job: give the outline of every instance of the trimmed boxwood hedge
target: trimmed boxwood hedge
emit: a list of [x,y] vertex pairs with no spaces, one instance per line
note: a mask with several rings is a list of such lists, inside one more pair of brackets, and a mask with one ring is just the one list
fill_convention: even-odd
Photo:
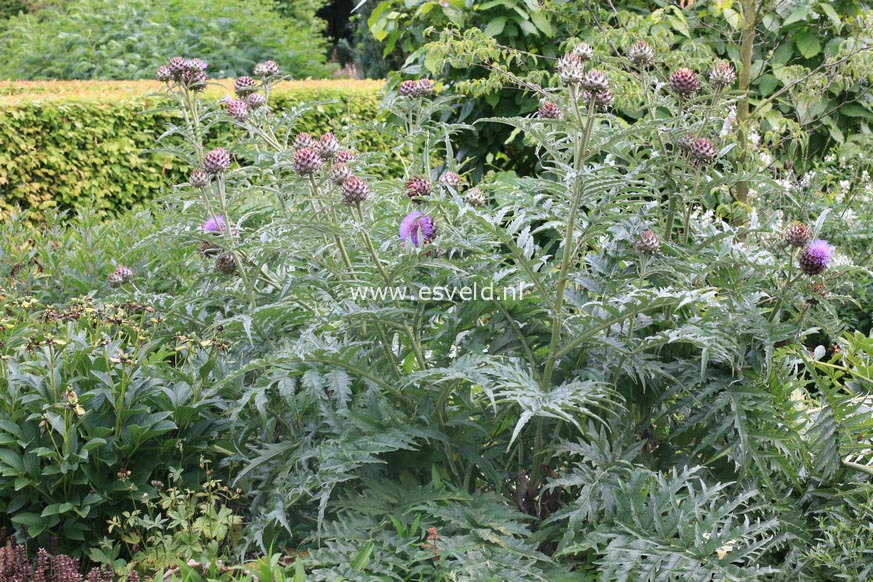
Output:
[[[162,87],[156,82],[81,82],[50,81],[46,82],[0,82],[0,214],[41,212],[52,207],[70,209],[85,203],[108,215],[155,197],[162,189],[184,181],[190,169],[165,156],[145,152],[167,128],[167,114],[149,111],[161,107],[161,99],[153,95]],[[280,83],[270,96],[271,107],[282,110],[304,102],[329,101],[303,116],[298,129],[318,134],[331,130],[344,137],[347,126],[364,125],[372,128],[357,131],[352,137],[360,151],[390,151],[387,139],[376,127],[382,82],[370,81],[301,81]],[[218,99],[231,92],[232,81],[223,81],[221,86],[210,87],[204,97]]]

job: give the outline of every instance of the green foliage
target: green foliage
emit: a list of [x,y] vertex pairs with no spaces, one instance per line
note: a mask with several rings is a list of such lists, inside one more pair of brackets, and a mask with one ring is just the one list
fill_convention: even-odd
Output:
[[151,483],[157,493],[154,499],[147,493],[140,499],[136,509],[111,516],[108,533],[122,542],[116,545],[107,537],[99,548],[93,548],[89,556],[96,562],[124,569],[124,560],[118,560],[123,545],[130,559],[130,571],[134,567],[146,574],[176,566],[180,560],[186,562],[193,559],[201,563],[215,563],[219,560],[225,561],[230,557],[241,528],[242,518],[231,509],[240,496],[210,475],[214,472],[204,460],[199,467],[205,471],[206,478],[199,487],[194,488],[183,480],[182,469],[171,469],[168,484],[156,480]]
[[16,15],[22,12],[28,11],[28,3],[24,0],[0,0],[0,19],[8,18]]
[[323,23],[315,17],[316,2],[297,7],[287,19],[277,13],[273,0],[170,0],[159,2],[143,0],[75,0],[50,9],[14,17],[4,24],[0,50],[4,56],[0,65],[0,78],[32,80],[39,79],[150,79],[154,77],[155,62],[178,56],[196,55],[208,62],[212,77],[223,78],[244,74],[259,60],[270,58],[283,62],[286,73],[298,78],[327,76],[328,69],[324,66],[326,43],[321,36]]
[[[109,228],[90,213],[71,228],[50,230],[40,236],[22,227],[6,227],[2,250],[5,274],[12,287],[3,290],[0,374],[0,501],[2,525],[27,533],[21,537],[57,536],[62,547],[78,554],[87,549],[87,541],[104,531],[111,516],[132,507],[134,498],[153,493],[152,479],[163,479],[170,467],[182,467],[188,479],[196,476],[199,456],[216,445],[227,423],[218,417],[227,404],[213,385],[222,375],[221,354],[226,345],[216,337],[179,336],[167,327],[167,309],[114,294],[105,281],[109,256],[120,257],[124,252],[110,249],[106,239],[129,250],[153,225],[144,214]],[[62,299],[84,286],[87,296]],[[62,298],[57,304],[46,300],[53,297]]]
[[[79,85],[50,85],[46,95],[33,86],[29,95],[11,97],[0,108],[0,145],[0,211],[40,215],[50,208],[71,209],[87,206],[102,214],[114,214],[141,203],[153,200],[164,190],[187,179],[187,170],[168,158],[148,151],[172,118],[167,112],[155,109],[155,100],[118,95],[112,83],[89,87],[85,96],[65,94]],[[378,84],[335,83],[281,86],[272,93],[270,105],[276,109],[290,111],[304,102],[318,102],[299,123],[301,128],[315,131],[327,126],[337,131],[351,125],[358,127],[354,137],[366,149],[380,150],[387,141],[378,126]],[[220,140],[234,129],[224,127],[213,139]],[[150,86],[141,86],[140,91],[146,93]]]
[[[805,166],[811,153],[819,156],[831,145],[854,139],[867,143],[867,128],[873,117],[873,106],[868,98],[872,69],[869,54],[869,6],[863,2],[812,2],[773,2],[758,0],[692,3],[687,9],[665,0],[653,3],[623,2],[617,5],[589,2],[506,0],[468,5],[460,0],[450,2],[383,0],[368,22],[375,37],[386,42],[386,52],[400,46],[408,57],[404,71],[413,75],[431,74],[453,84],[456,92],[474,97],[454,117],[462,121],[484,117],[523,114],[535,109],[537,96],[528,83],[543,84],[563,46],[583,39],[598,49],[624,54],[634,41],[645,40],[655,48],[658,61],[671,68],[688,67],[696,70],[717,58],[728,60],[741,70],[740,47],[744,5],[751,6],[756,30],[750,68],[754,121],[764,132],[775,128],[781,135],[780,149],[787,150],[794,165]],[[535,160],[516,134],[481,126],[457,138],[457,149],[477,175],[490,167],[531,173]],[[617,112],[626,119],[636,119],[638,111],[623,107]]]

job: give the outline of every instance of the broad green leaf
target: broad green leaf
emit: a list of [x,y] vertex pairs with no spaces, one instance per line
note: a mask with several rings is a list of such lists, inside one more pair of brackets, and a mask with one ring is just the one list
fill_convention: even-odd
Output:
[[799,51],[806,58],[812,58],[821,52],[821,44],[817,33],[813,31],[807,31],[794,38]]

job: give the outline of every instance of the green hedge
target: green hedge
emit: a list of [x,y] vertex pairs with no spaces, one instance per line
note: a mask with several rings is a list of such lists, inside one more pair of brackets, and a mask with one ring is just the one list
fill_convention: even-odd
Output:
[[[152,94],[161,89],[156,82],[47,82],[35,83],[0,83],[0,213],[5,214],[12,210],[21,213],[40,212],[53,207],[68,209],[87,203],[107,215],[155,197],[162,189],[185,180],[190,168],[181,166],[179,162],[158,154],[144,153],[167,128],[167,114],[148,112],[161,106],[160,99]],[[271,94],[271,106],[279,111],[304,102],[329,101],[303,116],[298,130],[319,134],[331,130],[344,137],[349,126],[369,126],[351,136],[360,151],[389,151],[390,147],[374,121],[378,116],[381,83],[364,81],[306,81],[281,83]],[[218,99],[229,92],[230,82],[224,82],[224,86],[209,89],[205,99]]]

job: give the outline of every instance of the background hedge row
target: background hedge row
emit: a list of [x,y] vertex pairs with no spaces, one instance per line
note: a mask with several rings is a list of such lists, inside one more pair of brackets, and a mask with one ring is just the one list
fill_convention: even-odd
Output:
[[[162,107],[162,98],[154,94],[162,88],[157,82],[77,82],[0,82],[0,212],[40,212],[53,207],[66,209],[87,203],[107,215],[153,198],[164,188],[184,181],[190,169],[165,156],[145,152],[167,128],[167,115],[153,110]],[[282,83],[273,90],[269,101],[275,110],[287,110],[302,103],[323,102],[303,116],[298,126],[299,130],[319,134],[331,130],[341,137],[352,138],[360,151],[389,151],[390,147],[377,126],[379,95],[382,83],[373,81],[300,81]],[[207,91],[207,96],[219,99],[231,92],[232,81],[224,81]],[[367,128],[347,137],[345,127],[359,124]]]

